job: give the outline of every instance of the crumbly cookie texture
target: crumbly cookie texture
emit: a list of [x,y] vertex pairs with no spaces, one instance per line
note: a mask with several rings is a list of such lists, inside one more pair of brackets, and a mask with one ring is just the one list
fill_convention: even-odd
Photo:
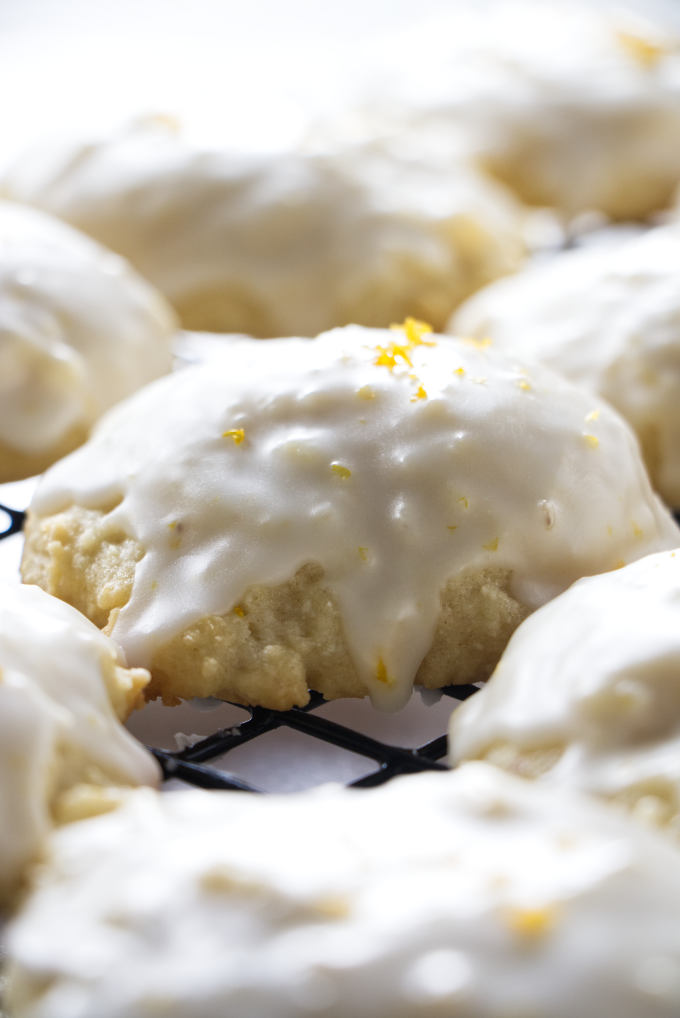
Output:
[[676,1018],[680,1004],[680,952],[676,928],[680,903],[680,856],[664,839],[591,799],[521,781],[485,764],[472,763],[453,773],[402,777],[377,790],[360,791],[329,786],[298,795],[262,797],[194,791],[162,796],[146,791],[126,793],[120,810],[64,828],[52,839],[50,856],[24,909],[8,930],[9,998],[14,1018],[120,1018],[124,1015],[153,1015],[157,1018],[217,1018],[234,1015],[421,1018],[462,1014],[469,1018],[606,1016]]
[[442,328],[454,307],[483,284],[517,267],[523,255],[521,216],[516,202],[496,184],[469,168],[441,174],[412,159],[375,150],[368,145],[324,155],[285,152],[267,156],[200,150],[171,128],[166,118],[150,118],[102,141],[26,154],[0,184],[0,191],[59,216],[126,257],[171,300],[186,328],[260,336],[309,335],[352,322],[383,327],[412,313]]
[[433,335],[423,324],[410,320],[394,330],[342,329],[311,340],[233,341],[211,362],[156,382],[108,415],[87,445],[55,466],[42,478],[29,513],[22,576],[76,605],[119,642],[131,663],[152,668],[152,693],[168,697],[210,695],[281,708],[306,701],[310,684],[331,696],[369,694],[381,707],[396,708],[406,701],[415,680],[432,687],[487,678],[509,636],[525,614],[566,588],[574,579],[680,543],[680,531],[649,487],[633,436],[617,414],[543,368],[510,362],[485,345]]
[[680,550],[651,555],[618,571],[581,580],[526,621],[513,637],[489,683],[478,695],[455,711],[451,720],[450,747],[452,762],[481,757],[513,772],[586,791],[623,805],[640,818],[663,827],[680,838],[680,630],[677,623],[680,600]]
[[668,205],[680,176],[680,38],[666,27],[628,13],[585,3],[536,2],[497,4],[491,18],[485,5],[459,5],[459,9],[389,41],[372,84],[357,98],[353,112],[343,114],[334,128],[322,123],[319,132],[326,145],[332,135],[350,138],[383,136],[419,152],[424,159],[448,157],[453,168],[465,157],[474,159],[529,204],[555,207],[567,216],[595,208],[618,220],[642,218]]
[[611,242],[566,252],[527,268],[510,279],[493,284],[470,299],[448,323],[451,333],[492,338],[495,345],[520,357],[534,357],[608,399],[632,425],[641,443],[644,457],[655,487],[670,505],[680,506],[680,296],[676,267],[680,258],[680,223],[660,227],[622,243],[614,233]]
[[54,217],[11,202],[0,201],[0,483],[37,473],[84,441],[94,421],[106,408],[171,368],[171,340],[176,328],[175,316],[162,297],[121,259]]
[[150,675],[142,669],[128,669],[118,648],[75,610],[37,588],[5,583],[0,584],[0,841],[0,908],[6,906],[22,887],[28,867],[42,856],[47,835],[54,824],[110,808],[108,786],[156,784],[159,776],[154,760],[119,724],[139,702]]

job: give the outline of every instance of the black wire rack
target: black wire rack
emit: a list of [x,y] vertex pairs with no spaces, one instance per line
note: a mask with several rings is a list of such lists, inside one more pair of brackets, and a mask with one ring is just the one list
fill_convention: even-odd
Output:
[[[210,763],[219,759],[221,765],[226,754],[252,741],[280,729],[285,728],[371,761],[375,764],[375,768],[348,784],[353,787],[371,787],[382,784],[396,776],[435,770],[446,771],[447,736],[443,734],[415,748],[390,744],[321,716],[316,712],[327,702],[319,693],[312,693],[307,706],[282,712],[264,708],[236,705],[249,714],[246,719],[200,738],[189,747],[173,751],[155,746],[147,746],[160,764],[165,781],[176,780],[200,788],[259,792],[263,791],[229,770]],[[0,541],[21,532],[25,516],[25,512],[0,504]],[[463,701],[478,690],[473,684],[445,687],[440,694],[456,701]]]

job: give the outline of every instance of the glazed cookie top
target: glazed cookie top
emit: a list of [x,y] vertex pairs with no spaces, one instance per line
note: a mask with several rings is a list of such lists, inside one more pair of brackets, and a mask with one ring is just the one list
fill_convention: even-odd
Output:
[[491,285],[469,300],[452,319],[449,326],[452,333],[491,338],[495,344],[522,357],[536,357],[573,380],[601,393],[629,420],[641,440],[648,466],[658,490],[671,504],[680,505],[680,291],[677,268],[680,257],[680,224],[671,224],[621,242],[614,233],[608,242],[565,252],[526,268],[511,278]]
[[0,824],[0,903],[15,892],[28,864],[34,862],[56,817],[97,811],[97,791],[75,790],[77,786],[156,784],[159,771],[152,757],[118,723],[129,713],[150,676],[140,669],[127,670],[120,650],[77,611],[35,587],[0,583]]
[[353,326],[312,339],[225,342],[225,356],[156,382],[108,415],[87,445],[53,467],[42,479],[31,507],[34,517],[52,515],[74,504],[89,508],[112,507],[109,520],[139,542],[142,552],[128,603],[110,620],[111,631],[134,663],[149,665],[156,650],[201,617],[235,610],[249,585],[283,583],[304,563],[317,562],[339,606],[350,654],[376,702],[395,708],[407,700],[415,673],[431,643],[445,583],[464,569],[500,568],[512,571],[512,596],[533,609],[566,588],[574,579],[680,542],[678,528],[650,489],[633,436],[615,412],[545,369],[509,361],[485,345],[431,334],[423,324],[410,320],[394,330],[371,330]]
[[631,804],[639,814],[661,823],[680,824],[680,628],[677,621],[680,602],[680,551],[660,552],[616,571],[578,581],[569,590],[526,620],[513,636],[491,680],[477,695],[452,714],[450,746],[453,761],[484,755],[501,763],[508,759],[527,773],[535,772],[530,756],[543,755],[537,770],[548,779]]
[[516,267],[523,252],[519,211],[513,200],[497,186],[462,166],[456,175],[432,173],[426,165],[365,147],[322,156],[290,152],[264,156],[197,148],[162,118],[149,118],[100,141],[25,154],[0,185],[8,195],[53,212],[126,257],[170,299],[188,328],[263,336],[310,335],[350,322],[381,326],[414,310],[443,326],[453,307],[482,284]]
[[86,430],[106,408],[148,381],[168,371],[171,365],[171,339],[175,331],[175,318],[165,301],[121,259],[63,223],[41,212],[9,202],[0,202],[0,442],[28,454],[37,454],[56,445],[74,429]]
[[196,791],[160,796],[144,791],[128,793],[118,811],[61,830],[52,840],[49,859],[24,910],[8,931],[10,1001],[15,1018],[117,1018],[131,1014],[153,1014],[161,1018],[211,1018],[228,1014],[297,1018],[302,1014],[322,1014],[328,1018],[465,1014],[471,1018],[504,1018],[510,1014],[570,1018],[575,1015],[676,1016],[680,1002],[677,917],[680,906],[680,856],[666,841],[599,803],[518,780],[484,764],[468,764],[455,773],[398,778],[380,789],[360,792],[329,786],[298,795],[261,797]]
[[594,208],[620,219],[642,217],[669,203],[680,175],[680,40],[661,24],[653,24],[630,13],[600,10],[594,4],[521,2],[496,4],[490,18],[486,6],[463,7],[389,41],[371,86],[365,87],[353,113],[341,115],[336,127],[319,126],[326,143],[330,137],[399,136],[426,157],[446,151],[454,161],[471,155],[533,205],[554,205],[569,215]]

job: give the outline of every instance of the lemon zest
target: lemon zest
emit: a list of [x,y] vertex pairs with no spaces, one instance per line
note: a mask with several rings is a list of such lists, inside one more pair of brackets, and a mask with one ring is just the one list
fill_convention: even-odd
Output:
[[231,438],[236,445],[241,444],[245,438],[245,432],[243,428],[228,429],[222,433],[222,438]]
[[508,910],[506,914],[506,920],[510,929],[521,937],[530,940],[542,938],[551,931],[555,924],[556,916],[555,907],[547,907],[533,908],[513,908]]
[[619,29],[616,33],[616,39],[619,44],[634,61],[647,70],[656,66],[665,53],[665,46],[644,38],[635,33]]
[[379,656],[376,666],[375,677],[379,682],[389,686],[394,684],[394,679],[389,674],[382,656]]
[[422,336],[433,333],[433,329],[430,324],[412,317],[407,317],[402,324],[392,323],[389,328],[394,331],[402,331],[406,336],[408,343],[412,348],[420,345],[433,346],[437,344],[433,341],[425,341]]

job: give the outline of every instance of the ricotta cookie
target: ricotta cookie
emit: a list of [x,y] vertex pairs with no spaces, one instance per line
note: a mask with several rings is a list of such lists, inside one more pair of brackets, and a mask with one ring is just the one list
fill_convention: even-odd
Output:
[[390,159],[376,151],[352,149],[326,156],[289,153],[256,156],[199,149],[182,138],[166,120],[146,120],[117,135],[96,143],[24,155],[0,186],[8,195],[56,214],[124,256],[173,303],[185,328],[260,336],[315,335],[325,329],[354,322],[384,327],[408,314],[424,317],[442,329],[453,307],[483,284],[516,267],[523,253],[519,212],[510,196],[469,169],[441,175],[406,159]]
[[491,285],[467,302],[448,324],[452,333],[488,338],[508,353],[539,359],[574,381],[606,397],[632,425],[642,445],[643,455],[655,486],[668,503],[680,507],[680,251],[680,224],[657,228],[632,239],[568,251],[529,267],[507,280]]
[[155,784],[160,777],[153,758],[118,723],[127,716],[137,702],[150,676],[140,669],[127,670],[121,653],[115,645],[74,609],[34,587],[0,583],[0,836],[0,908],[18,892],[28,866],[41,856],[47,836],[54,823],[107,809],[105,786]]
[[452,715],[450,744],[452,762],[480,757],[527,777],[541,777],[621,803],[643,819],[667,827],[680,837],[680,628],[677,623],[680,603],[680,550],[649,556],[618,571],[582,580],[526,621],[513,637],[488,685]]
[[531,205],[554,206],[568,216],[595,208],[616,219],[642,218],[669,204],[680,177],[680,40],[661,26],[622,12],[598,9],[597,4],[495,3],[491,15],[486,4],[438,18],[390,42],[381,70],[352,113],[343,115],[334,129],[321,125],[320,135],[358,138],[379,135],[397,137],[425,158],[447,152],[453,166],[463,157],[472,158]]
[[0,483],[35,474],[85,440],[93,422],[109,406],[171,368],[171,341],[176,325],[174,315],[160,296],[121,259],[55,218],[10,202],[0,202]]
[[162,796],[146,791],[128,793],[120,810],[67,827],[52,839],[50,856],[25,907],[8,931],[9,1001],[14,1018],[118,1018],[123,1015],[153,1015],[157,1018],[221,1018],[225,1015],[423,1018],[434,1015],[476,1018],[602,1016],[676,1018],[680,1004],[680,952],[676,927],[680,906],[680,856],[669,843],[599,803],[516,779],[483,764],[468,764],[456,773],[402,777],[379,789],[362,792],[329,786],[299,795],[265,797],[194,791]]
[[214,696],[281,709],[306,703],[310,686],[329,697],[366,695],[382,706],[395,709],[408,700],[414,681],[429,688],[487,678],[521,618],[581,577],[680,543],[680,530],[650,488],[633,434],[617,414],[544,368],[517,364],[471,342],[435,335],[411,319],[390,332],[351,327],[310,340],[233,341],[228,355],[154,383],[110,414],[87,445],[52,468],[39,484],[28,519],[22,576],[77,606],[120,643],[131,663],[152,669],[151,697]]

